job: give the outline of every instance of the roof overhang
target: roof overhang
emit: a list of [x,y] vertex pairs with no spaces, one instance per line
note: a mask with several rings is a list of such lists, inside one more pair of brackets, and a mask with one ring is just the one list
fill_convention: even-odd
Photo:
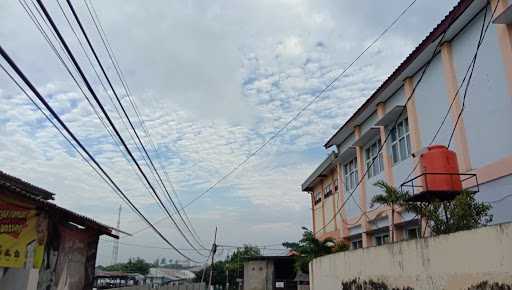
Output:
[[313,191],[313,187],[319,179],[325,177],[326,174],[336,166],[336,163],[337,155],[335,152],[331,152],[327,158],[322,162],[306,180],[302,185],[302,191],[306,192],[310,192]]
[[475,17],[488,3],[486,0],[461,0],[445,17],[426,37],[406,58],[395,70],[337,131],[330,138],[324,145],[325,148],[329,148],[346,140],[354,132],[354,127],[362,123],[375,112],[379,102],[384,102],[403,86],[403,81],[407,78],[412,76],[428,62],[442,36],[446,33],[442,41],[449,41]]
[[382,118],[377,121],[375,125],[378,126],[387,126],[391,124],[406,112],[405,107],[406,106],[400,105],[394,107],[385,114]]
[[360,136],[352,145],[354,147],[364,146],[364,145],[369,143],[371,141],[376,138],[380,135],[380,127],[377,127],[373,126],[375,127],[371,127]]
[[100,235],[106,235],[116,239],[119,239],[118,235],[114,234],[112,228],[87,217],[61,207],[53,203],[29,194],[23,192],[9,191],[6,190],[1,193],[6,196],[34,206],[36,209],[47,212],[50,217],[54,220],[65,223],[65,222],[77,225],[78,226],[95,231]]

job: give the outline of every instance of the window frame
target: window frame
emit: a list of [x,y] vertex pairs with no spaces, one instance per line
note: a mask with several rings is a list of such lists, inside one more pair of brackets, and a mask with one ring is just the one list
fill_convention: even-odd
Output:
[[352,191],[356,188],[356,186],[359,181],[358,170],[357,161],[357,157],[354,157],[354,158],[347,162],[343,164],[343,170],[345,187],[345,191],[348,193]]
[[354,250],[358,249],[363,248],[362,242],[362,238],[360,239],[352,240],[351,242],[351,246],[352,250]]
[[366,169],[367,173],[367,178],[370,179],[381,174],[384,170],[383,152],[380,149],[382,146],[380,137],[379,137],[364,148],[365,162]]
[[326,198],[332,195],[333,193],[332,183],[330,182],[328,183],[323,188],[324,199],[325,198]]
[[[420,237],[420,230],[418,226],[416,226],[407,228],[406,229],[407,240],[412,240],[421,238]],[[417,234],[413,237],[410,236],[410,233],[413,229],[416,233]]]
[[317,191],[319,192],[313,192],[314,205],[315,205],[319,204],[322,200],[322,197],[323,195],[321,191]]
[[409,158],[412,152],[411,143],[410,129],[408,119],[407,117],[404,118],[395,124],[397,125],[390,128],[390,147],[392,163],[396,164]]
[[[380,234],[375,234],[374,237],[375,245],[378,246],[384,245],[390,243],[390,237],[389,233],[378,233]],[[380,239],[380,244],[379,242]]]

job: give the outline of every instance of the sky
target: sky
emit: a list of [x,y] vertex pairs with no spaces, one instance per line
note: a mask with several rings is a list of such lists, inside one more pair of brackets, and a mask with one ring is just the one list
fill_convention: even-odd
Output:
[[[372,1],[280,0],[240,1],[178,1],[92,0],[144,122],[159,152],[150,151],[151,157],[165,168],[182,204],[187,204],[248,156],[285,124],[356,57],[409,4],[409,0]],[[329,153],[322,146],[330,137],[450,10],[456,4],[456,0],[418,0],[389,33],[371,49],[330,89],[275,139],[236,172],[185,210],[204,244],[209,248],[217,225],[219,244],[230,245],[254,244],[273,245],[300,239],[302,226],[311,227],[310,199],[299,186]],[[0,170],[56,193],[56,203],[106,224],[116,225],[118,207],[122,202],[98,176],[88,167],[4,73],[0,70]],[[55,108],[62,118],[105,167],[131,199],[162,231],[179,248],[197,260],[206,259],[192,252],[151,196],[103,127],[76,85],[66,72],[17,0],[0,1],[0,43]],[[145,225],[123,204],[120,229],[137,234],[130,237],[122,236],[118,261],[137,256],[152,261],[157,258],[182,259],[150,230],[140,231]],[[47,0],[49,10],[108,111],[132,150],[137,151],[107,94],[100,84],[56,2]],[[122,93],[122,88],[85,6],[81,1],[74,1],[78,13],[118,91]],[[112,255],[112,239],[101,237],[97,264],[110,264]],[[128,106],[128,100],[123,94],[122,103]],[[265,250],[269,255],[283,251]],[[129,111],[130,116],[136,121],[135,112]],[[61,0],[68,17],[70,12]]]

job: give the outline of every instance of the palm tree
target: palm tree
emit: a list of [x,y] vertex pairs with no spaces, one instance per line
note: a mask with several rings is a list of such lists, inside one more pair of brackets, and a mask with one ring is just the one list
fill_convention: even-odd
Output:
[[295,265],[297,271],[308,272],[308,266],[309,262],[315,258],[329,254],[333,252],[333,248],[336,244],[336,242],[333,238],[317,239],[312,231],[304,227],[301,227],[304,231],[302,239],[297,242],[287,242],[283,243],[283,246],[297,253]]
[[374,204],[380,204],[389,206],[391,209],[391,241],[394,242],[395,223],[394,225],[395,209],[395,205],[403,205],[405,201],[410,195],[406,192],[399,190],[393,186],[382,180],[380,180],[373,185],[377,187],[383,191],[383,194],[379,194],[374,196],[371,201],[372,208]]

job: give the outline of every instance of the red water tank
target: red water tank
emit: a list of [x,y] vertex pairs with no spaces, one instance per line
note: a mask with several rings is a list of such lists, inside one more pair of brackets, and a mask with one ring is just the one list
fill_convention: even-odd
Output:
[[425,190],[432,192],[459,192],[463,189],[461,180],[459,174],[459,170],[456,152],[449,150],[445,145],[430,145],[420,156],[420,163],[425,174],[424,177]]

